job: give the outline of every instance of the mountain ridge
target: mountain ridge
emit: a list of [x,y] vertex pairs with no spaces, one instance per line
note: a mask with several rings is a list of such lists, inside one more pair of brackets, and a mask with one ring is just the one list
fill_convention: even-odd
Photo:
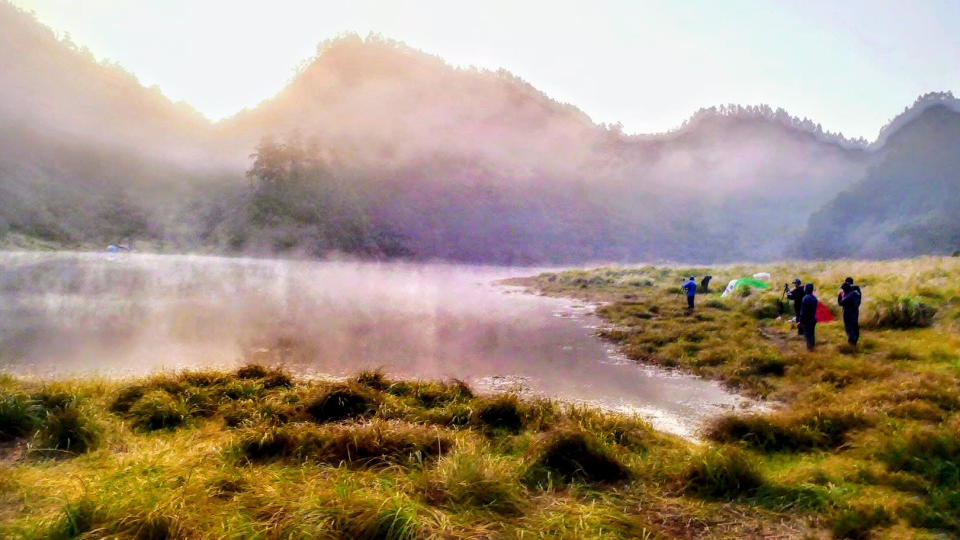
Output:
[[[618,125],[598,124],[576,106],[555,100],[511,72],[458,67],[395,40],[350,34],[324,42],[278,95],[216,123],[138,83],[134,76],[62,41],[32,17],[1,1],[0,16],[24,27],[0,39],[0,61],[12,78],[0,103],[0,122],[16,127],[0,143],[0,190],[9,196],[0,206],[0,233],[62,230],[50,240],[115,242],[117,214],[137,216],[128,236],[172,244],[176,249],[303,250],[312,255],[376,245],[379,237],[408,246],[398,251],[417,257],[506,263],[569,262],[588,259],[633,260],[663,258],[708,261],[789,257],[813,214],[860,180],[885,156],[885,148],[824,130],[820,125],[771,107],[731,105],[701,109],[673,131],[650,135],[624,134]],[[345,240],[323,220],[324,205],[273,217],[270,226],[249,221],[256,174],[244,179],[253,151],[287,148],[285,168],[307,166],[317,187],[279,200],[329,196],[350,202],[357,238]],[[920,98],[908,111],[932,106],[950,94],[936,94],[939,98]],[[885,142],[902,129],[904,112],[883,133]],[[787,195],[802,185],[802,199]]]

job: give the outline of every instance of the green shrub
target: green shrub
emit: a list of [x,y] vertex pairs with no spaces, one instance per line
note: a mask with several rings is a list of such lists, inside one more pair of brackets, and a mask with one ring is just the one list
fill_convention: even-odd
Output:
[[909,296],[896,296],[876,299],[872,308],[864,320],[864,327],[879,329],[905,329],[927,327],[932,325],[936,309],[923,303],[917,298]]
[[703,497],[723,499],[731,499],[755,494],[765,483],[755,464],[751,462],[747,455],[736,447],[725,446],[714,449],[710,449],[694,457],[691,461],[681,477],[685,492]]
[[9,393],[1,393],[0,398],[0,441],[8,441],[20,437],[26,436],[33,432],[41,423],[44,413],[43,407],[39,404],[25,396]]
[[185,402],[176,399],[164,391],[155,390],[146,394],[134,403],[129,410],[129,415],[132,419],[134,427],[147,431],[152,431],[162,429],[172,429],[185,423],[190,416],[190,412]]
[[563,484],[573,481],[592,483],[604,483],[622,481],[630,476],[629,470],[605,450],[592,434],[581,431],[565,430],[549,434],[535,449],[536,456],[524,474],[524,480],[528,485],[546,488],[555,483]]

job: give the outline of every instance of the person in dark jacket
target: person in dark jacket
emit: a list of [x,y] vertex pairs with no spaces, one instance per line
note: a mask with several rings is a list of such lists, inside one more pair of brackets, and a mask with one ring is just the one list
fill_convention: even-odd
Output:
[[842,314],[844,326],[847,337],[848,343],[852,346],[856,347],[859,337],[859,309],[862,299],[862,294],[859,286],[854,285],[852,278],[848,277],[844,282],[838,296],[838,302],[842,309]]
[[697,290],[697,285],[694,276],[690,276],[688,281],[682,285],[682,289],[685,291],[688,305],[688,310],[693,311],[695,302],[695,297]]
[[699,292],[705,294],[709,293],[709,284],[712,279],[712,275],[706,275],[701,279]]
[[799,318],[799,322],[800,328],[805,338],[808,351],[812,351],[815,346],[815,338],[816,314],[818,302],[817,298],[813,295],[814,287],[813,283],[807,283],[804,288],[804,296],[801,303],[801,308]]
[[[805,295],[804,288],[800,279],[793,279],[794,288],[787,293],[786,297],[793,302],[793,306],[795,317],[795,322],[799,323],[800,317],[801,305],[804,295]],[[803,335],[802,328],[798,326],[798,335]]]

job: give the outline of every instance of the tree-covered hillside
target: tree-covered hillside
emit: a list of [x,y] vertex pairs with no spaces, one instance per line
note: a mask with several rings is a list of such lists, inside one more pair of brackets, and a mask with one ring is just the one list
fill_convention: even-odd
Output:
[[813,215],[802,244],[803,254],[812,257],[873,257],[884,258],[927,253],[950,253],[960,248],[960,111],[957,100],[945,95],[942,103],[925,103],[918,111],[910,111],[908,120],[889,136],[879,155],[879,159],[863,180],[841,194],[822,210]]
[[[643,260],[721,261],[775,258],[794,255],[841,256],[852,250],[845,239],[856,237],[858,253],[883,256],[939,249],[949,234],[950,197],[908,188],[914,165],[927,177],[942,178],[956,168],[949,155],[957,138],[908,135],[912,124],[901,117],[883,132],[882,143],[869,146],[767,106],[704,108],[672,133],[627,136],[617,126],[599,125],[572,105],[559,103],[511,73],[449,66],[442,60],[389,39],[348,35],[324,43],[276,97],[214,124],[183,104],[175,104],[111,62],[100,61],[5,1],[0,1],[0,62],[4,75],[0,102],[0,246],[94,247],[119,242],[174,249],[256,254],[294,253],[317,257],[336,252],[377,257],[435,258],[474,262],[521,264]],[[860,215],[856,232],[830,208],[849,207],[841,193],[894,163],[898,170],[885,178],[916,199],[909,224],[878,202],[877,214]],[[310,164],[303,176],[297,166],[283,172],[285,186],[298,186],[293,192],[271,193],[265,215],[261,151],[272,146]],[[900,240],[867,239],[860,231],[866,222],[871,230],[895,232]]]

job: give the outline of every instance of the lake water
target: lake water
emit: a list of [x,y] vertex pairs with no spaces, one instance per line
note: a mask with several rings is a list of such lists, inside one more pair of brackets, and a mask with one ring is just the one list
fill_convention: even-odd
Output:
[[515,390],[641,414],[660,429],[689,436],[710,416],[750,403],[723,390],[714,382],[642,365],[620,357],[612,347],[594,336],[599,321],[590,308],[567,300],[541,297],[494,283],[501,278],[529,275],[535,270],[431,264],[290,261],[178,255],[55,253],[0,253],[0,369],[18,376],[53,378],[76,375],[127,376],[172,369],[237,366],[247,361],[284,364],[294,374],[343,377],[365,368],[382,367],[390,376],[421,378],[460,378],[481,390]]

